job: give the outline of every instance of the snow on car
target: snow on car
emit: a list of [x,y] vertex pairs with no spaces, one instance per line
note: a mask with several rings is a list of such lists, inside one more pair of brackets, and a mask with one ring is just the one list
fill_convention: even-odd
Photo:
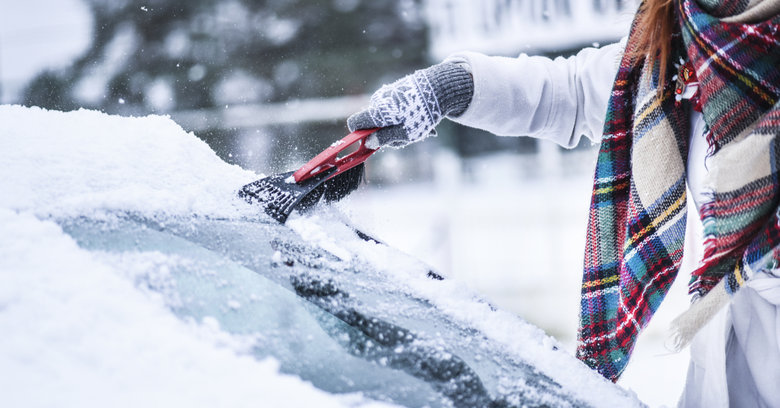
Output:
[[421,262],[381,243],[381,238],[355,230],[338,210],[324,207],[306,215],[294,214],[285,227],[237,197],[236,190],[260,176],[222,162],[204,143],[165,117],[124,118],[86,110],[64,113],[17,106],[0,106],[0,330],[0,374],[3,406],[183,405],[194,406],[408,406],[413,407],[642,406],[635,396],[609,382],[557,347],[557,342],[513,314],[494,308],[454,279],[444,279]]

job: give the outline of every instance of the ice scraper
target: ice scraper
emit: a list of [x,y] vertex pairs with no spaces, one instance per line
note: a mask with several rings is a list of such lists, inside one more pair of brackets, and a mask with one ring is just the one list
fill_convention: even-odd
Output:
[[[379,129],[366,129],[353,132],[333,144],[297,170],[271,176],[255,181],[242,187],[238,195],[251,203],[259,203],[266,213],[283,224],[294,209],[302,210],[312,207],[322,198],[329,202],[338,201],[356,189],[362,180],[364,171],[364,161],[376,151],[365,146],[366,138]],[[342,157],[338,156],[357,144],[357,150]]]

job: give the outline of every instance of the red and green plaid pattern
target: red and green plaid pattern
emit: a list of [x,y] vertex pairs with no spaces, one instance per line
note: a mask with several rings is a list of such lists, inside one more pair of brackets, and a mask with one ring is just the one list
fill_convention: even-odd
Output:
[[[689,131],[688,106],[675,105],[672,84],[665,84],[660,97],[657,91],[660,66],[651,67],[631,60],[632,52],[625,53],[613,87],[596,169],[588,227],[581,302],[581,318],[577,356],[611,380],[616,381],[625,368],[638,335],[662,302],[679,269],[684,241],[687,197],[685,169]],[[675,0],[679,7],[680,35],[674,39],[679,53],[692,61],[700,81],[701,99],[711,150],[705,183],[711,190],[711,200],[702,207],[706,249],[704,265],[692,277],[691,290],[703,294],[726,276],[729,290],[734,291],[755,271],[774,266],[780,237],[777,215],[779,200],[778,163],[780,122],[778,102],[780,78],[779,16],[754,24],[728,23],[717,17],[739,14],[747,5],[747,1],[721,0]],[[626,49],[632,51],[633,30]]]

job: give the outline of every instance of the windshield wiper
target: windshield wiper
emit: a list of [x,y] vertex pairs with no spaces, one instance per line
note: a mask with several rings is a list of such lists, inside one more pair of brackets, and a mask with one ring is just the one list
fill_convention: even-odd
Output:
[[455,407],[484,407],[497,408],[510,406],[504,400],[491,397],[476,372],[457,356],[446,351],[432,341],[422,339],[411,331],[383,320],[365,315],[354,308],[356,302],[338,288],[332,280],[320,278],[309,273],[290,276],[291,283],[297,294],[328,312],[357,330],[349,333],[345,340],[344,332],[335,330],[332,326],[322,325],[323,329],[335,340],[340,342],[349,353],[384,366],[401,370],[424,381],[452,402]]

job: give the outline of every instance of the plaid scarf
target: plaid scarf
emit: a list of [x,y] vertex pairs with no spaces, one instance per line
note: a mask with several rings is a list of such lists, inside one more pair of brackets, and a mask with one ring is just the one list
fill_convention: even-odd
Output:
[[[616,381],[626,367],[638,333],[647,325],[675,279],[682,259],[686,216],[686,167],[689,132],[689,102],[675,104],[674,85],[657,83],[661,67],[634,61],[636,19],[611,94],[596,170],[590,210],[584,266],[577,357],[609,379]],[[700,268],[693,273],[689,291],[703,296],[725,277],[728,293],[734,293],[753,273],[776,266],[780,256],[780,230],[778,226],[780,146],[780,17],[777,13],[776,0],[762,0],[773,5],[756,20],[753,14],[751,24],[736,21],[761,0],[675,0],[680,32],[675,37],[676,50],[675,61],[682,57],[691,62],[699,79],[700,99],[710,150],[705,186],[710,192],[710,199],[701,209],[705,238],[705,256]],[[674,66],[664,68],[671,79]]]

